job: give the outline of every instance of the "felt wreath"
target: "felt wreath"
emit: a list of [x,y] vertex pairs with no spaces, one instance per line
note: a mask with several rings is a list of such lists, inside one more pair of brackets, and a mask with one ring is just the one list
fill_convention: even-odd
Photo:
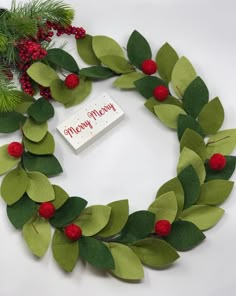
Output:
[[[196,73],[193,66],[186,57],[180,57],[170,44],[166,43],[158,50],[154,61],[152,51],[147,40],[139,32],[134,31],[129,38],[125,52],[115,40],[105,36],[92,36],[85,33],[85,29],[71,26],[73,12],[71,8],[58,0],[53,1],[37,1],[16,6],[14,3],[10,11],[0,10],[0,50],[1,54],[0,77],[0,133],[12,133],[18,130],[22,135],[22,141],[7,143],[0,147],[0,174],[4,175],[1,185],[1,195],[6,204],[7,216],[14,227],[20,230],[29,249],[35,256],[42,257],[51,245],[53,256],[60,267],[69,273],[73,270],[79,258],[124,280],[140,280],[144,277],[143,264],[158,269],[171,264],[179,258],[177,251],[186,251],[192,249],[205,239],[204,231],[214,226],[222,217],[224,210],[218,206],[228,198],[233,187],[233,182],[229,180],[235,169],[236,157],[230,155],[236,146],[236,129],[220,130],[224,119],[224,111],[219,98],[209,99],[209,92],[204,82]],[[53,136],[48,130],[47,121],[54,116],[53,99],[68,107],[78,104],[89,95],[93,81],[108,79],[116,76],[113,85],[120,89],[133,89],[145,98],[144,106],[150,110],[150,114],[158,119],[169,128],[176,130],[180,148],[180,154],[177,166],[177,175],[159,188],[153,202],[145,209],[129,214],[128,200],[113,201],[107,205],[87,205],[87,201],[80,197],[74,196],[70,197],[66,191],[58,185],[52,185],[48,178],[62,172],[62,168],[57,158],[53,155],[55,146]],[[58,36],[65,34],[74,34],[79,56],[90,66],[80,70],[74,58],[61,48],[48,47],[54,34]],[[22,91],[17,90],[11,81],[12,72],[19,72]],[[41,97],[36,99],[31,96],[39,89]],[[67,74],[65,78],[61,75],[61,71]]]

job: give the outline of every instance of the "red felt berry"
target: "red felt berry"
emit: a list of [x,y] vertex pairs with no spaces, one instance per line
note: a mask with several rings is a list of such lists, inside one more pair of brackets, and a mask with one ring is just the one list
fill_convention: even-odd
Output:
[[65,80],[65,84],[67,88],[72,89],[78,86],[80,82],[80,81],[79,77],[75,74],[71,74],[67,75],[67,76]]
[[158,85],[160,86],[155,87],[155,90],[154,88],[153,94],[156,100],[160,101],[164,101],[169,96],[169,92],[168,88],[162,85]]
[[209,160],[208,165],[209,163],[209,166],[212,170],[219,171],[223,169],[226,165],[226,160],[225,156],[219,153],[215,153],[217,154],[213,154]]
[[81,236],[82,235],[82,231],[80,227],[75,224],[71,224],[67,226],[66,226],[64,230],[64,232],[67,237],[68,238],[73,241],[74,241],[78,240]]
[[17,142],[13,142],[9,144],[7,148],[8,154],[12,156],[17,158],[21,157],[24,151],[23,145],[21,143]]
[[167,220],[160,220],[156,222],[155,226],[155,230],[156,234],[163,237],[168,236],[171,230],[171,223]]
[[55,212],[55,206],[50,202],[45,202],[41,204],[39,208],[38,212],[40,216],[46,219],[48,219],[54,216]]
[[152,75],[152,74],[156,73],[157,69],[157,65],[156,62],[150,59],[148,60],[146,60],[142,63],[141,68],[143,72],[144,73],[148,75]]

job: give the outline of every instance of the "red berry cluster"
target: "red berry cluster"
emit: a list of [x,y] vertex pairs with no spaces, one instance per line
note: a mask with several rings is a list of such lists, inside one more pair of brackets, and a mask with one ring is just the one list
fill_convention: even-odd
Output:
[[39,27],[38,29],[36,41],[37,39],[39,42],[44,41],[51,42],[51,37],[53,37],[54,33],[53,31],[49,31],[47,27]]
[[26,63],[27,63],[33,60],[34,61],[44,58],[47,54],[47,52],[43,47],[42,49],[41,44],[33,41],[32,40],[24,39],[25,40],[20,40],[17,45],[18,52],[21,62]]
[[32,85],[31,80],[26,71],[26,70],[22,72],[20,76],[19,81],[21,85],[22,90],[26,93],[32,96],[34,95],[34,89]]
[[49,87],[44,87],[40,85],[39,87],[40,91],[40,95],[46,99],[47,100],[52,99],[52,97],[51,92]]
[[71,35],[75,35],[76,40],[77,39],[84,38],[86,34],[86,31],[81,27],[75,27],[70,25],[66,27],[63,27],[62,25],[55,23],[53,23],[49,21],[47,21],[46,25],[49,30],[53,29],[53,30],[57,31],[56,35],[59,36],[63,35],[64,34]]

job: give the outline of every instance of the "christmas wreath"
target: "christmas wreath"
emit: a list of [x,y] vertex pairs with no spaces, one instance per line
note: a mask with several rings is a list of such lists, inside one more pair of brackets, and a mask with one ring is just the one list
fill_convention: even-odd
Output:
[[[218,97],[209,101],[209,92],[204,82],[196,73],[193,66],[186,57],[180,57],[170,44],[166,43],[158,50],[154,61],[148,41],[137,30],[131,34],[125,50],[115,41],[109,37],[88,35],[83,28],[72,26],[73,10],[67,5],[58,0],[48,1],[35,0],[17,6],[14,1],[10,10],[0,9],[0,133],[20,132],[22,136],[22,142],[12,142],[0,147],[0,174],[4,175],[1,185],[1,195],[6,204],[7,216],[14,227],[22,231],[24,240],[32,253],[38,257],[42,257],[51,245],[53,256],[60,267],[69,273],[73,270],[79,258],[124,280],[139,280],[143,278],[143,264],[158,269],[171,264],[179,258],[177,251],[186,251],[192,249],[205,239],[204,231],[212,227],[220,220],[225,211],[218,206],[227,199],[233,187],[233,182],[229,180],[235,169],[236,157],[231,155],[236,145],[236,129],[220,130],[224,119],[224,110]],[[54,116],[53,100],[60,102],[66,107],[74,106],[82,101],[89,95],[93,81],[103,80],[116,76],[113,85],[120,89],[134,89],[145,98],[144,106],[166,126],[177,131],[180,149],[180,154],[177,169],[177,176],[163,184],[158,190],[155,199],[146,209],[129,214],[128,200],[113,201],[107,205],[87,205],[87,201],[80,197],[74,196],[70,197],[64,189],[57,185],[52,185],[48,178],[62,172],[62,168],[54,153],[55,144],[53,136],[48,130],[47,121]],[[80,69],[74,58],[62,48],[55,48],[52,38],[63,34],[74,35],[79,55],[90,66]],[[11,79],[18,75],[22,90],[18,90]],[[32,96],[40,92],[40,97],[36,99]]]

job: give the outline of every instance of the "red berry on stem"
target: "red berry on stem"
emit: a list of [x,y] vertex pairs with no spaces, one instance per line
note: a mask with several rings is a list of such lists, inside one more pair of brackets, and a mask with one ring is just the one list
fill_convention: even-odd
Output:
[[41,204],[39,208],[38,212],[40,216],[46,219],[48,219],[54,216],[55,212],[55,206],[50,202],[45,202]]
[[75,241],[77,240],[81,237],[82,233],[82,231],[80,227],[75,224],[69,224],[69,225],[65,227],[64,232],[68,239],[73,240],[71,241]]
[[9,144],[7,148],[8,154],[12,156],[17,158],[21,157],[24,151],[23,145],[21,143],[17,142],[13,142]]
[[158,86],[154,89],[153,94],[156,100],[160,101],[164,101],[169,96],[169,92],[168,88],[163,85],[160,85]]
[[72,89],[73,89],[79,85],[80,81],[79,77],[77,76],[79,75],[74,74],[71,74],[67,75],[67,76],[65,80],[65,84],[67,88]]
[[164,237],[168,236],[171,230],[171,223],[167,220],[160,220],[156,222],[155,227],[155,231],[157,235]]
[[226,165],[226,160],[225,156],[219,153],[217,153],[212,155],[208,162],[209,166],[212,170],[219,171],[223,169]]
[[156,62],[150,59],[148,60],[146,60],[142,63],[141,68],[143,72],[144,73],[148,75],[152,75],[152,74],[156,73],[157,69],[157,65]]

